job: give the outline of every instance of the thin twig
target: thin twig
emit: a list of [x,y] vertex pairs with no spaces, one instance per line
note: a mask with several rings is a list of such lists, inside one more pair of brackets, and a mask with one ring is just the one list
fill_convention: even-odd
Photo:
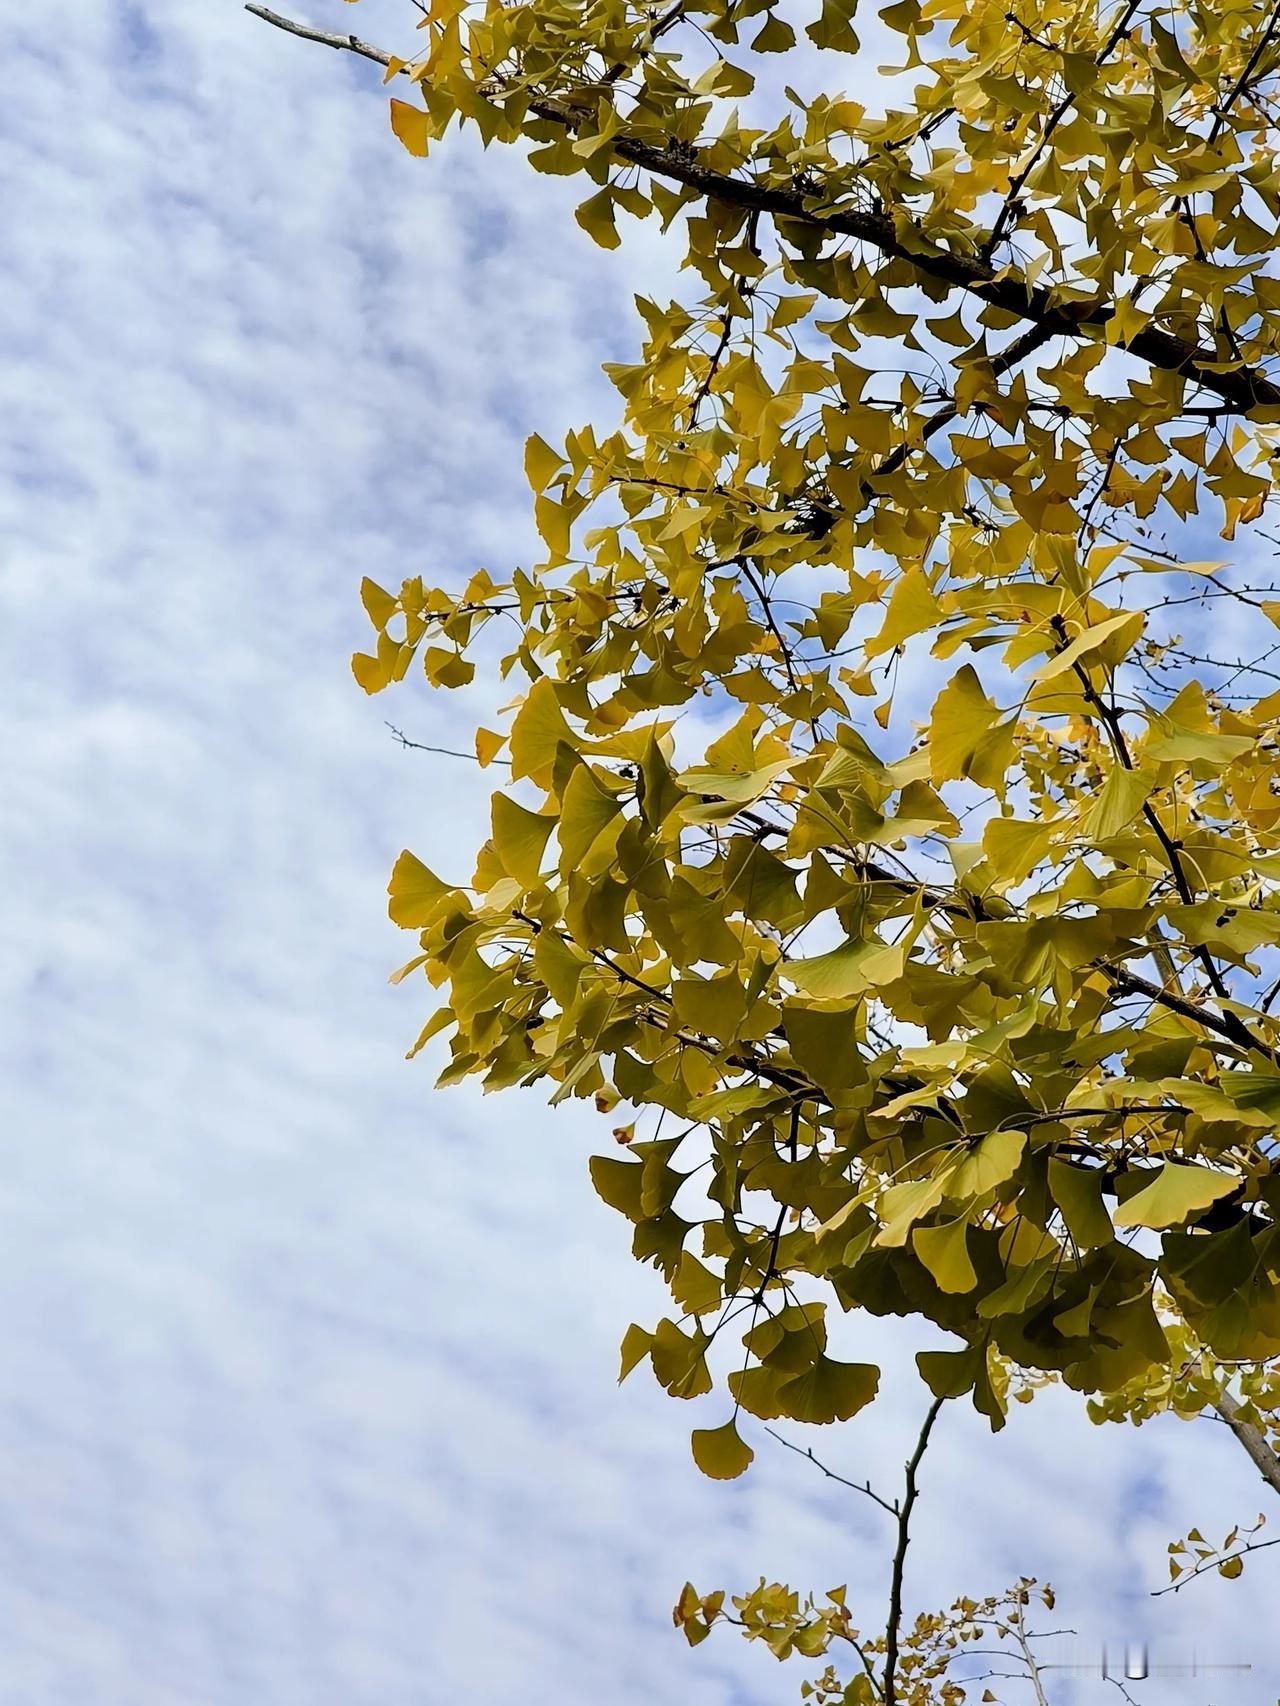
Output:
[[800,1448],[767,1425],[764,1431],[784,1447],[807,1460],[826,1477],[869,1498],[889,1515],[897,1518],[900,1513],[898,1504],[887,1500],[873,1490],[869,1482],[858,1483],[835,1472],[815,1456],[811,1448]]
[[[684,12],[686,0],[676,0],[668,12],[653,25],[648,38],[648,45],[650,49],[657,40],[680,21]],[[624,76],[628,68],[625,62],[619,61],[612,65],[605,74],[603,80],[607,85],[614,83]]]
[[1219,1569],[1222,1564],[1235,1558],[1242,1559],[1248,1554],[1280,1544],[1280,1535],[1265,1541],[1247,1543],[1223,1557],[1219,1555],[1204,1559],[1162,1588],[1152,1591],[1151,1597],[1160,1597],[1169,1593],[1176,1593],[1200,1575]]
[[[1019,196],[1030,174],[1041,157],[1058,125],[1077,99],[1077,90],[1069,87],[1066,93],[1053,109],[1038,140],[1029,157],[1011,182],[993,228],[984,246],[984,253],[989,257],[998,246],[1019,203]],[[1129,0],[1095,59],[1095,64],[1101,66],[1126,34],[1142,0]]]
[[[1068,320],[1056,325],[1050,318],[1030,328],[990,359],[993,377],[999,377],[1021,363],[1027,357],[1055,336],[1070,332],[1073,328]],[[872,482],[897,471],[914,449],[919,448],[904,441],[887,454],[863,483],[863,494],[874,495]],[[921,440],[926,441],[959,415],[959,405],[952,399],[925,423],[921,432]]]
[[[478,754],[415,741],[406,736],[401,730],[389,722],[384,723],[397,742],[405,749],[418,750],[457,758],[480,764]],[[510,766],[511,761],[494,757],[489,762]]]
[[1216,108],[1214,122],[1208,138],[1208,145],[1212,146],[1217,140],[1223,124],[1235,102],[1246,86],[1271,40],[1280,20],[1280,3],[1274,4],[1250,57],[1233,87]]

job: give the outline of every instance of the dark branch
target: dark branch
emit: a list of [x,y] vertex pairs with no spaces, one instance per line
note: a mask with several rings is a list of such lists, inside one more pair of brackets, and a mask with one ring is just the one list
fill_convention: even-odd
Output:
[[885,1662],[882,1689],[883,1706],[896,1706],[897,1670],[905,1561],[910,1539],[910,1521],[919,1492],[917,1476],[934,1424],[945,1400],[937,1397],[928,1410],[914,1451],[906,1466],[905,1492],[898,1518],[898,1538],[892,1566],[889,1612],[886,1629]]
[[896,1519],[900,1513],[898,1504],[890,1502],[874,1491],[868,1482],[858,1483],[836,1473],[815,1456],[811,1448],[801,1448],[785,1438],[767,1425],[764,1431],[784,1447],[808,1461],[826,1477],[870,1499],[888,1514]]
[[[1063,305],[1055,302],[1048,287],[1032,286],[983,259],[940,248],[927,249],[927,233],[916,229],[910,249],[902,245],[891,216],[880,211],[851,209],[819,214],[811,204],[821,205],[821,197],[750,178],[735,178],[709,167],[684,152],[620,135],[607,144],[614,157],[684,186],[711,200],[866,243],[890,259],[900,259],[920,273],[955,287],[1022,319],[1073,334],[1103,328],[1115,317],[1116,305],[1103,299]],[[1120,346],[1151,366],[1178,374],[1220,397],[1238,414],[1260,408],[1280,410],[1280,388],[1257,366],[1242,365],[1225,371],[1215,370],[1217,354],[1171,332],[1146,325]],[[353,36],[324,32],[298,24],[254,3],[245,8],[278,29],[332,48],[350,51],[388,67],[392,57]],[[526,103],[528,112],[548,123],[576,131],[581,119],[567,104],[535,96]]]

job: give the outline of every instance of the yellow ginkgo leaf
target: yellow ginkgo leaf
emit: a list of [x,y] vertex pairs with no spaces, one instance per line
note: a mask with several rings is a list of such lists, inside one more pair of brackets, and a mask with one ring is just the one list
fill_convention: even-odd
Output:
[[421,108],[392,98],[390,105],[391,129],[410,154],[420,158],[427,157],[430,137],[430,118],[428,113]]
[[736,1478],[743,1474],[753,1460],[754,1452],[740,1437],[735,1423],[732,1419],[719,1428],[710,1430],[693,1430],[691,1437],[692,1456],[699,1469],[710,1478],[726,1480]]

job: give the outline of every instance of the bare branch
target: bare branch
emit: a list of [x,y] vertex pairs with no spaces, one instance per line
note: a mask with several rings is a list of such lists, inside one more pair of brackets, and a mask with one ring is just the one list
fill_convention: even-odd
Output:
[[1028,1633],[1025,1627],[1025,1603],[1020,1601],[1010,1619],[1010,1623],[1019,1645],[1026,1669],[1026,1673],[1034,1691],[1037,1706],[1050,1706],[1044,1690],[1040,1667],[1031,1648]]
[[338,50],[349,51],[387,67],[392,56],[369,44],[362,41],[353,34],[347,35],[322,31],[287,18],[259,4],[249,2],[244,9],[275,27],[295,36]]
[[1280,1459],[1261,1431],[1252,1423],[1240,1417],[1240,1405],[1225,1391],[1215,1404],[1218,1414],[1235,1436],[1265,1481],[1275,1492],[1280,1493]]
[[[409,738],[397,727],[388,722],[385,725],[399,744],[406,750],[417,750],[462,759],[478,764],[480,760],[477,754],[416,741]],[[511,760],[495,758],[488,761],[509,767]]]
[[869,1482],[857,1483],[833,1471],[815,1456],[811,1448],[801,1448],[785,1438],[767,1425],[764,1431],[781,1445],[808,1461],[826,1477],[869,1498],[889,1515],[896,1518],[900,1515],[898,1503],[891,1503],[873,1490]]

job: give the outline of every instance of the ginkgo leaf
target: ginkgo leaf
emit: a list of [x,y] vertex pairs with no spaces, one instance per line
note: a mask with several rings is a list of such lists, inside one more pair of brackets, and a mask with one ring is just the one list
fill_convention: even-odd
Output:
[[602,1156],[592,1156],[589,1161],[590,1176],[596,1191],[606,1203],[635,1222],[643,1217],[642,1199],[644,1168],[640,1161],[630,1160],[625,1161]]
[[874,1399],[879,1385],[879,1368],[873,1364],[839,1362],[822,1355],[804,1372],[793,1376],[778,1387],[777,1396],[781,1413],[797,1421],[822,1424],[850,1418]]
[[357,653],[353,655],[351,662],[352,672],[357,682],[365,692],[371,695],[382,690],[390,684],[392,679],[392,672],[388,661],[368,654]]
[[1143,747],[1143,756],[1157,762],[1198,763],[1214,768],[1220,768],[1251,752],[1255,744],[1253,737],[1174,728],[1149,739]]
[[759,1322],[743,1336],[743,1343],[759,1361],[770,1369],[791,1373],[804,1372],[825,1351],[827,1344],[824,1303],[816,1302],[805,1305],[790,1305],[774,1316]]
[[475,664],[457,651],[443,647],[426,647],[422,655],[424,673],[433,687],[454,688],[469,685],[475,674]]
[[1002,786],[1013,747],[1013,728],[1009,720],[1002,721],[993,702],[988,697],[975,670],[967,663],[954,673],[935,701],[929,729],[928,749],[932,781],[937,783],[969,777],[985,788]]
[[857,0],[823,0],[823,8],[813,23],[806,26],[806,35],[817,48],[832,48],[838,53],[858,53],[857,32],[853,31],[852,20],[857,10]]
[[881,1196],[878,1211],[883,1224],[875,1243],[881,1246],[900,1246],[905,1244],[914,1224],[942,1201],[947,1188],[947,1178],[945,1172],[939,1171],[918,1180],[904,1181],[888,1188]]
[[1048,1164],[1048,1179],[1050,1192],[1063,1217],[1068,1232],[1079,1248],[1088,1249],[1110,1242],[1113,1236],[1113,1227],[1102,1201],[1103,1174],[1101,1170],[1078,1166],[1055,1155],[1050,1157]]
[[954,1199],[969,1196],[981,1196],[1005,1183],[1013,1177],[1021,1162],[1027,1142],[1026,1133],[1013,1129],[1002,1129],[987,1134],[961,1162],[951,1175],[946,1186],[947,1195]]
[[1023,883],[1048,852],[1061,828],[1056,818],[1023,820],[995,816],[986,823],[983,835],[983,848],[992,870],[1005,884],[1018,885]]
[[539,782],[550,773],[559,745],[563,742],[572,744],[573,738],[550,679],[543,677],[533,683],[514,721],[510,736],[513,780],[528,776]]
[[491,763],[506,741],[506,736],[479,726],[475,732],[475,747],[477,759],[483,769]]
[[895,583],[881,630],[865,644],[868,656],[875,656],[932,627],[942,612],[927,575],[921,568],[913,567]]
[[1142,629],[1143,617],[1142,611],[1121,611],[1087,628],[1065,647],[1053,653],[1034,673],[1041,682],[1055,678],[1072,669],[1111,642],[1115,642],[1123,646]]
[[982,1371],[985,1355],[981,1342],[958,1351],[924,1351],[916,1353],[916,1363],[922,1378],[936,1398],[956,1398],[971,1390]]
[[837,1097],[867,1080],[867,1068],[859,1047],[858,1029],[853,1011],[848,1008],[817,1008],[789,1001],[784,1006],[786,1038],[793,1057],[806,1073],[829,1094]]
[[645,746],[640,767],[640,808],[645,822],[655,831],[661,830],[672,813],[683,802],[683,791],[671,772],[656,735],[651,732]]
[[554,562],[563,562],[569,557],[571,546],[573,513],[566,505],[551,498],[543,492],[536,497],[534,508],[535,520],[539,533],[546,545]]
[[397,612],[399,608],[398,600],[394,598],[367,576],[361,581],[360,594],[362,603],[373,625],[380,631],[385,629],[389,621]]
[[705,1035],[729,1040],[737,1035],[744,1022],[747,994],[738,976],[729,973],[713,978],[682,977],[672,988],[672,1003],[677,1018],[682,1026]]
[[1162,1164],[1147,1183],[1124,1201],[1115,1211],[1114,1224],[1123,1228],[1138,1227],[1165,1230],[1183,1225],[1238,1188],[1238,1179],[1204,1167],[1169,1161]]
[[699,1469],[710,1478],[724,1480],[735,1479],[745,1472],[754,1458],[754,1452],[740,1437],[735,1423],[732,1419],[719,1428],[710,1430],[693,1430],[691,1437],[692,1456]]
[[1053,1269],[1062,1259],[1060,1250],[1055,1244],[1053,1252],[1036,1255],[1025,1252],[1023,1263],[1016,1262],[1007,1251],[1004,1258],[1008,1264],[1008,1276],[1002,1285],[984,1295],[976,1306],[976,1314],[983,1322],[1022,1316],[1040,1300],[1052,1279]]
[[549,446],[536,432],[526,440],[524,462],[527,477],[534,494],[540,494],[560,471],[565,463],[563,457]]
[[788,962],[785,969],[788,978],[802,994],[821,999],[843,998],[861,993],[901,975],[910,944],[905,940],[889,944],[873,939],[868,941],[847,942],[839,948],[811,959],[796,959]]
[[951,1222],[936,1226],[915,1226],[910,1237],[916,1254],[942,1291],[949,1294],[961,1294],[973,1290],[977,1283],[977,1275],[969,1255],[967,1245],[968,1219],[963,1214]]
[[431,132],[430,115],[421,108],[392,98],[390,105],[390,115],[392,130],[410,154],[420,158],[427,157]]
[[1118,834],[1138,815],[1152,790],[1153,778],[1148,770],[1117,765],[1111,768],[1084,822],[1084,831],[1093,842],[1105,841]]
[[634,1323],[627,1328],[621,1345],[619,1383],[620,1385],[640,1362],[649,1356],[653,1342],[653,1334]]
[[795,45],[796,38],[793,29],[775,12],[770,10],[764,25],[756,35],[751,44],[753,51],[759,53],[784,53]]
[[587,763],[575,763],[563,792],[558,826],[562,871],[581,866],[592,847],[607,830],[619,828],[620,803],[617,797],[606,787]]
[[532,812],[506,794],[496,793],[491,802],[494,845],[504,869],[526,888],[537,884],[542,856],[556,819],[550,815]]
[[786,976],[803,993],[820,998],[844,998],[865,990],[869,984],[864,970],[867,958],[880,945],[863,942],[848,942],[840,947],[811,959],[790,960],[786,968]]
[[671,1283],[672,1294],[675,1300],[688,1315],[706,1314],[720,1307],[724,1297],[721,1280],[688,1251],[683,1251],[675,1276]]
[[807,292],[783,297],[774,310],[770,322],[774,329],[780,329],[793,324],[805,318],[818,300],[816,292]]
[[439,901],[450,892],[447,886],[414,855],[406,850],[400,854],[393,869],[388,886],[389,902],[388,911],[391,921],[405,928],[423,928],[435,917]]
[[576,221],[600,246],[611,249],[617,248],[621,240],[615,221],[615,197],[606,187],[578,207],[575,214]]
[[739,807],[751,805],[760,799],[774,782],[791,768],[791,760],[781,760],[740,774],[703,767],[696,767],[683,771],[677,779],[681,788],[688,794],[730,802]]
[[705,1356],[710,1340],[699,1328],[687,1335],[673,1322],[662,1320],[655,1329],[650,1355],[655,1376],[672,1396],[688,1400],[711,1391],[711,1380]]
[[780,1369],[755,1366],[749,1368],[730,1371],[727,1382],[731,1394],[737,1403],[750,1414],[762,1420],[775,1420],[787,1413],[782,1407],[779,1395],[780,1388],[794,1376]]

